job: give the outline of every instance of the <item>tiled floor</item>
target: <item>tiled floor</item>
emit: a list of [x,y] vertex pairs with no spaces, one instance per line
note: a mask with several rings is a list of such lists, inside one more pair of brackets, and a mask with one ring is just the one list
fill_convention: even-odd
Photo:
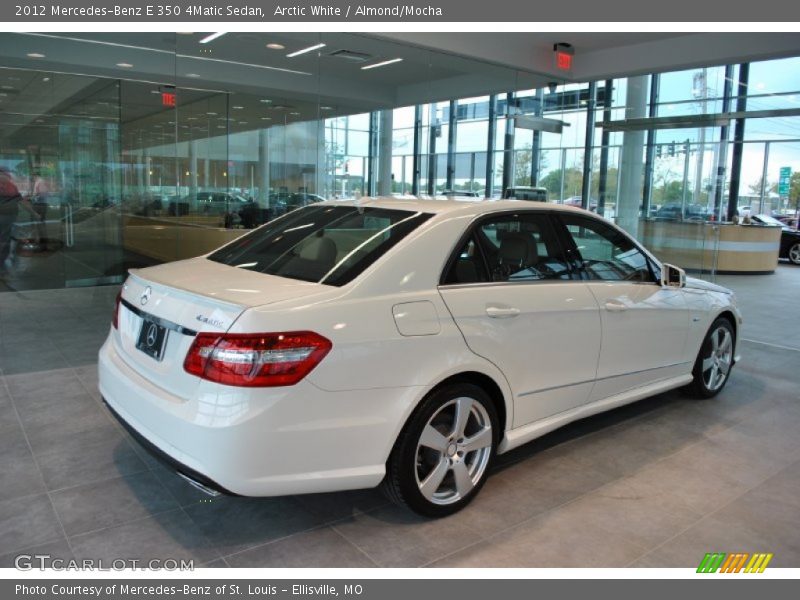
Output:
[[721,282],[738,290],[745,314],[743,357],[724,393],[711,401],[694,401],[672,392],[572,425],[504,456],[479,498],[464,512],[444,520],[426,522],[390,505],[375,491],[266,499],[223,498],[210,500],[153,460],[114,423],[100,403],[96,388],[95,353],[106,335],[115,288],[0,293],[0,566],[8,566],[21,551],[64,557],[182,558],[215,566],[696,566],[706,551],[774,552],[773,566],[800,566],[800,324],[800,269],[785,265],[773,276],[721,278]]

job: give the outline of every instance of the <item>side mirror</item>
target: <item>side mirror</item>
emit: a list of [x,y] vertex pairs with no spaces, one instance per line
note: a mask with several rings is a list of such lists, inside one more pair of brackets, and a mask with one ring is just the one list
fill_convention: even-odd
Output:
[[664,263],[661,268],[661,283],[662,287],[672,287],[683,288],[686,284],[686,278],[684,270],[676,266],[670,264]]

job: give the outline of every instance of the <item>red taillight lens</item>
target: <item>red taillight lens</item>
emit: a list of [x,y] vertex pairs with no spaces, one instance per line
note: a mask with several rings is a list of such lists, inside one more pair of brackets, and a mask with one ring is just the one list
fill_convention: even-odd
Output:
[[122,295],[121,289],[116,296],[115,305],[112,321],[112,326],[113,324],[114,329],[118,329],[119,321],[119,313]]
[[198,333],[184,361],[184,369],[188,372],[208,380],[233,386],[264,387],[294,385],[304,378],[330,351],[332,344],[329,340],[313,332],[300,331],[296,332],[253,334],[222,334]]

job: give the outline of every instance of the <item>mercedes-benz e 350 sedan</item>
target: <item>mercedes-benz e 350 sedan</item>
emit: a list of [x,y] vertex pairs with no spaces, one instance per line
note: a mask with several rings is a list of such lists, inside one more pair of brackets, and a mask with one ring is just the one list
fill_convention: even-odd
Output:
[[99,386],[106,403],[131,433],[204,490],[251,496],[270,496],[383,486],[391,498],[426,516],[443,516],[461,509],[479,493],[495,457],[569,422],[673,388],[685,387],[698,397],[712,397],[724,387],[735,361],[740,315],[730,290],[685,276],[680,269],[659,262],[621,229],[584,210],[518,201],[371,200],[325,202],[293,211],[205,256],[133,271],[120,292],[110,334],[99,355]]

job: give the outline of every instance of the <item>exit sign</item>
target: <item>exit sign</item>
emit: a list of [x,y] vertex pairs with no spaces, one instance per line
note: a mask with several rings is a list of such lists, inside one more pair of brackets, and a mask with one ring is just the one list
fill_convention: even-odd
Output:
[[162,105],[165,107],[176,107],[176,92],[169,92],[165,91],[161,93]]

